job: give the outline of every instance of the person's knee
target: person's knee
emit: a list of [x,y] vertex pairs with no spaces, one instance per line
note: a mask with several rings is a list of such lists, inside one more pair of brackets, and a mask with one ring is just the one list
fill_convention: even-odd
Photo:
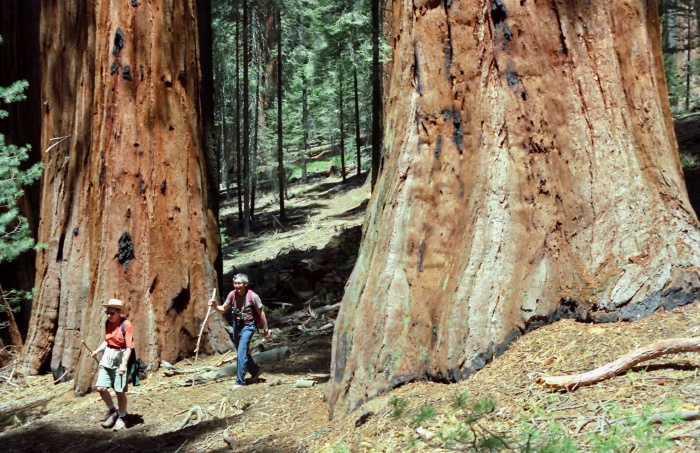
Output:
[[105,387],[98,386],[97,388],[96,386],[96,391],[100,393],[103,393],[108,391],[109,390]]

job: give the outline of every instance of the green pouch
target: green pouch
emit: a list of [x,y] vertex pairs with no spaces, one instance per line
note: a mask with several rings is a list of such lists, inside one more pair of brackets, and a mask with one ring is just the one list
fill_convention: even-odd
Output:
[[117,354],[114,356],[112,366],[116,368],[120,368],[118,367],[120,366],[123,354],[123,350],[119,350],[118,354]]

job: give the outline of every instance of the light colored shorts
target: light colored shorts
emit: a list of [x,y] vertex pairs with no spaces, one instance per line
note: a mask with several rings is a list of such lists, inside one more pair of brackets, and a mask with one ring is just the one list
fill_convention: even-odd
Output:
[[97,381],[95,387],[112,387],[117,392],[126,392],[128,389],[129,374],[128,372],[121,376],[118,374],[118,370],[116,369],[100,366]]

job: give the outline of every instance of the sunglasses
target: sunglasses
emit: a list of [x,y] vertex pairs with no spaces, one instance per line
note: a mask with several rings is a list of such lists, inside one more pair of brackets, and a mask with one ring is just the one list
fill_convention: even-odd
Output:
[[109,310],[111,311],[105,311],[105,314],[109,316],[113,315],[117,313],[117,311],[113,311]]

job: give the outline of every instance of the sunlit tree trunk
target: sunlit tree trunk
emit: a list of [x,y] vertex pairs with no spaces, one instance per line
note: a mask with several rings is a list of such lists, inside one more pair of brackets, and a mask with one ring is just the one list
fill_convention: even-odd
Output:
[[236,125],[235,129],[236,135],[236,179],[237,191],[238,213],[239,224],[243,219],[243,203],[242,180],[242,157],[241,134],[241,103],[240,80],[240,37],[241,19],[236,5],[236,18],[235,55],[236,75],[235,79],[236,89]]
[[353,65],[354,104],[355,112],[355,135],[357,167],[357,174],[359,178],[361,175],[361,139],[360,124],[359,101],[358,86],[357,73],[357,69],[355,65]]
[[382,67],[380,59],[379,45],[383,30],[382,26],[383,10],[382,6],[385,4],[386,0],[370,0],[371,6],[372,36],[372,67],[371,74],[372,96],[372,120],[371,185],[373,191],[380,173],[382,152],[383,128],[382,122],[383,116],[382,83],[381,84]]
[[243,121],[243,141],[242,154],[243,164],[242,168],[243,212],[243,234],[247,236],[250,232],[250,128],[249,81],[249,64],[250,60],[249,49],[250,48],[249,39],[248,0],[242,0],[242,18],[243,64],[243,105],[242,109]]
[[[220,251],[216,215],[209,207],[201,103],[202,74],[199,63],[198,14],[195,0],[178,0],[159,7],[145,2],[102,1],[69,3],[44,0],[41,7],[42,138],[44,168],[39,240],[49,247],[37,255],[37,290],[23,361],[26,371],[37,372],[44,363],[54,370],[67,369],[75,380],[75,392],[86,392],[95,377],[96,363],[81,351],[81,340],[95,348],[103,338],[104,319],[102,303],[117,297],[127,303],[134,326],[137,355],[154,368],[163,360],[172,361],[192,353],[211,290],[217,286],[215,263]],[[212,318],[208,324],[207,349],[231,345],[222,319]]]
[[[338,71],[339,95],[339,121],[340,143],[341,173],[343,182],[346,182],[345,163],[345,147],[344,134],[343,103],[343,92],[342,75],[342,71],[340,67]],[[340,62],[340,55],[339,60]]]
[[285,200],[285,189],[286,181],[283,158],[283,147],[282,98],[282,34],[281,7],[277,6],[277,80],[276,80],[277,94],[277,172],[279,191],[279,198],[280,220],[287,221],[284,200]]
[[334,333],[331,378],[328,394],[332,416],[349,412],[374,396],[411,380],[459,381],[481,368],[525,332],[566,316],[590,322],[633,320],[694,301],[699,290],[700,238],[697,219],[688,201],[680,169],[664,79],[656,0],[623,2],[537,2],[505,1],[395,2],[390,16],[395,37],[385,122],[385,165],[368,207],[359,259],[348,283]]

